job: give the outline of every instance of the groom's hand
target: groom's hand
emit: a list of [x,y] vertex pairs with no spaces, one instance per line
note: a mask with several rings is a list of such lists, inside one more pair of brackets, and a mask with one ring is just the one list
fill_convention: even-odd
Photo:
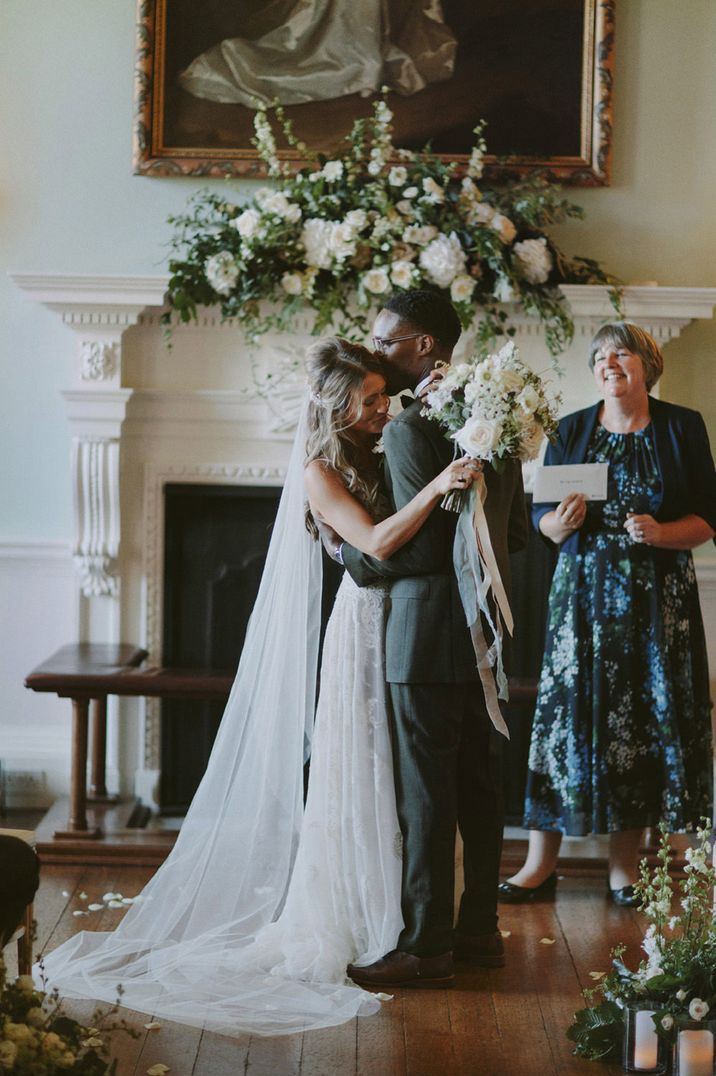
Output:
[[325,521],[319,520],[314,518],[323,545],[330,558],[336,562],[340,563],[337,552],[343,541],[342,537],[331,527]]

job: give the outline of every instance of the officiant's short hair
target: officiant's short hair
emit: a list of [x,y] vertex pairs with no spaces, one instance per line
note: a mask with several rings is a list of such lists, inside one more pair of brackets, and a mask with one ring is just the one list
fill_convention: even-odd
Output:
[[663,374],[664,358],[658,343],[645,329],[633,323],[625,321],[617,321],[601,326],[591,341],[588,364],[592,371],[594,367],[596,354],[604,346],[621,347],[640,357],[644,369],[646,388],[649,392]]
[[441,345],[452,350],[456,345],[462,330],[461,324],[457,313],[451,302],[443,294],[427,289],[411,289],[394,293],[384,305],[385,309],[395,314],[402,320],[419,330],[435,338]]

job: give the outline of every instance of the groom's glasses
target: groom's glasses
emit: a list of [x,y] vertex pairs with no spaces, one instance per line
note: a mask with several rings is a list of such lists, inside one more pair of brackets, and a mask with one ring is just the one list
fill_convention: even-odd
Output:
[[380,353],[385,353],[389,347],[398,342],[419,337],[425,334],[419,332],[391,338],[372,337],[375,350]]

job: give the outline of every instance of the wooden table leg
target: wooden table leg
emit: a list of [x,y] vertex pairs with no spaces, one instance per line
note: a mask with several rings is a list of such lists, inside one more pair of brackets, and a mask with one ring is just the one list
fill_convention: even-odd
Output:
[[107,700],[105,696],[92,700],[91,715],[92,737],[91,766],[91,773],[88,799],[107,798],[106,777],[106,726]]
[[85,698],[74,698],[72,701],[73,711],[70,799],[70,812],[66,831],[55,831],[55,838],[88,838],[93,839],[101,836],[101,831],[95,827],[88,828],[86,809],[87,804],[86,777],[88,739],[88,718],[89,700]]

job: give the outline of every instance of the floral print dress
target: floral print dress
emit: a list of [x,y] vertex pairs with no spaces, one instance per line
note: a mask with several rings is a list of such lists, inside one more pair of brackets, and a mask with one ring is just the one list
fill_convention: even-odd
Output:
[[550,592],[546,643],[530,746],[524,825],[528,828],[578,835],[610,832],[655,825],[663,818],[671,832],[692,828],[712,811],[712,762],[709,687],[705,639],[691,552],[660,550],[632,541],[623,527],[627,512],[653,513],[661,501],[662,484],[650,426],[633,434],[612,433],[597,423],[584,462],[609,462],[608,501],[589,503],[578,554],[560,553]]

